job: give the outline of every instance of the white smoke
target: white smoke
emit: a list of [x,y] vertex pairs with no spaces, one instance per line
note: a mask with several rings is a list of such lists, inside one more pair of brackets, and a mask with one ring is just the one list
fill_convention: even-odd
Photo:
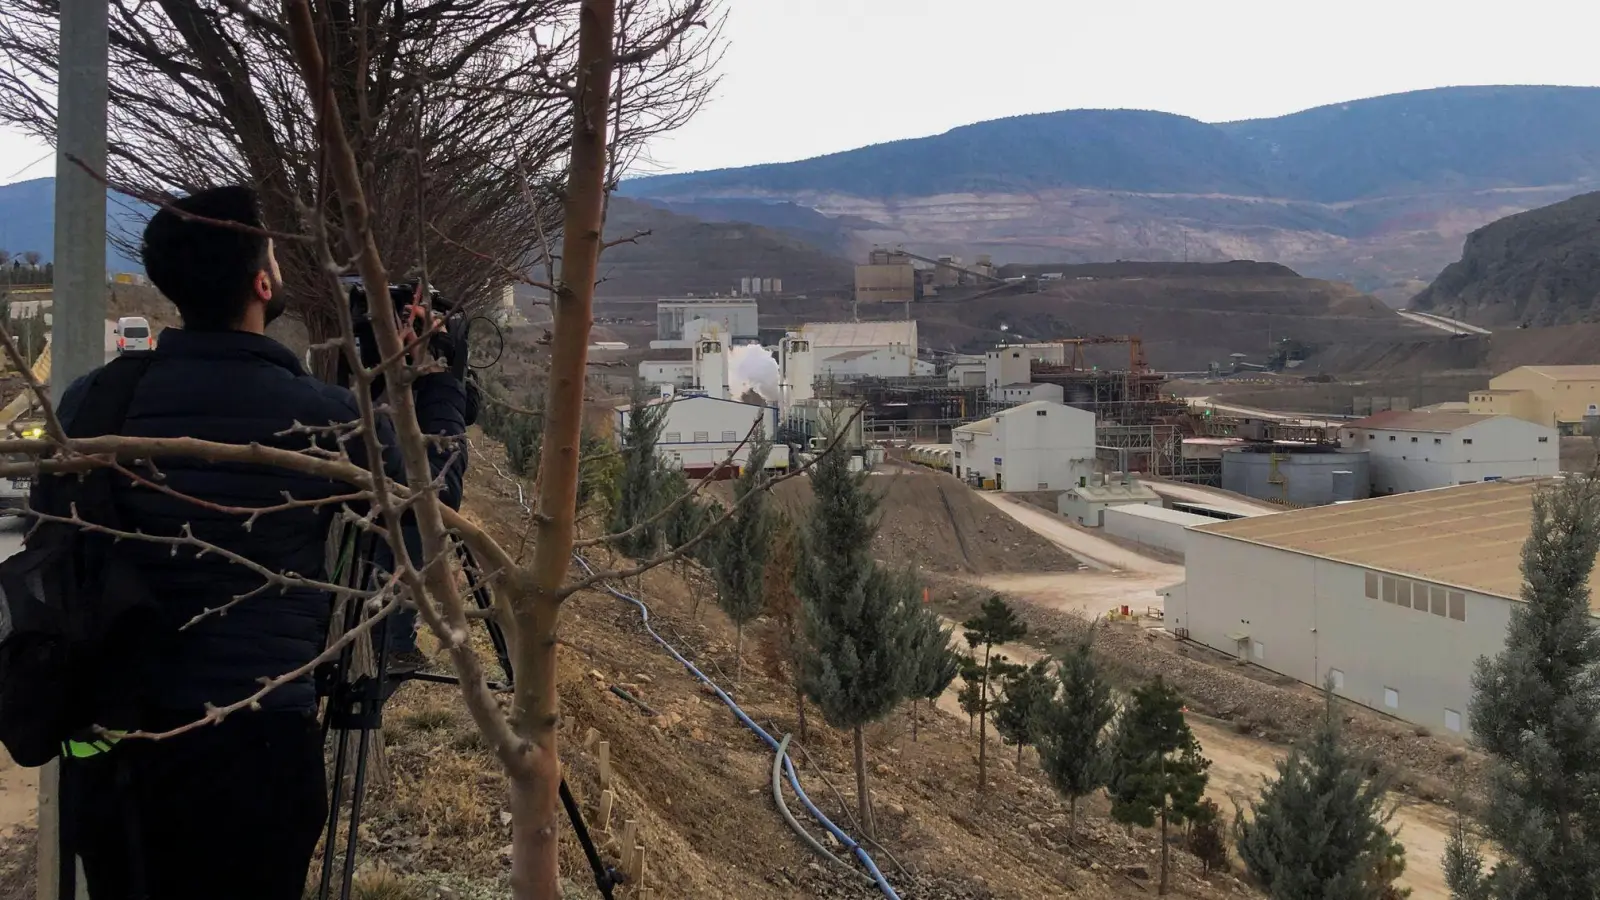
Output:
[[748,390],[753,389],[770,403],[778,403],[780,398],[780,371],[777,363],[770,352],[757,344],[747,344],[733,347],[730,354],[728,381],[731,399],[741,399]]

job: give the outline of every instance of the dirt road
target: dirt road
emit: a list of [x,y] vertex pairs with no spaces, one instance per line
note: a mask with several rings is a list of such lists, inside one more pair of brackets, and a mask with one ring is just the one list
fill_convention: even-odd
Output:
[[1091,619],[1105,614],[1114,607],[1128,605],[1133,612],[1144,613],[1147,607],[1163,608],[1165,598],[1155,593],[1159,589],[1173,585],[1178,580],[1169,575],[1132,572],[1099,571],[1076,573],[1009,574],[986,576],[978,580],[984,587],[1023,599],[1039,607],[1081,614]]
[[1094,567],[1105,570],[1120,570],[1161,576],[1169,579],[1168,584],[1183,580],[1184,567],[1156,561],[1073,526],[1064,520],[1030,505],[993,492],[980,492],[979,496],[1036,533]]

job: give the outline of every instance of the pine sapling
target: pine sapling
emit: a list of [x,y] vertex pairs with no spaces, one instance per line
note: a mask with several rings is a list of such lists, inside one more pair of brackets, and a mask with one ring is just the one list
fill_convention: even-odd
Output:
[[986,718],[994,704],[994,695],[999,677],[1011,669],[1004,656],[993,653],[994,646],[1019,640],[1027,634],[1027,627],[1016,615],[1014,610],[996,593],[985,600],[978,615],[963,623],[964,638],[974,651],[982,647],[982,658],[972,660],[978,665],[979,695],[977,710],[979,737],[979,766],[978,789],[981,793],[986,787]]
[[1017,764],[1019,772],[1023,761],[1023,751],[1026,746],[1033,744],[1042,727],[1045,713],[1054,699],[1056,684],[1048,660],[1041,660],[1012,674],[1004,682],[1001,698],[995,710],[994,724],[1003,741],[1014,744],[1017,749]]
[[1105,729],[1116,714],[1111,685],[1101,674],[1092,653],[1092,644],[1086,639],[1063,655],[1057,664],[1057,677],[1060,687],[1045,712],[1037,740],[1042,768],[1056,790],[1068,800],[1071,828],[1076,832],[1076,812],[1079,800],[1103,786],[1107,775]]
[[1168,830],[1171,825],[1181,825],[1201,814],[1200,803],[1204,793],[1210,761],[1201,755],[1199,746],[1184,718],[1181,696],[1158,676],[1154,681],[1134,690],[1131,702],[1118,719],[1112,743],[1109,789],[1113,818],[1120,823],[1160,828],[1161,864],[1158,895],[1166,894],[1170,867]]
[[923,605],[913,601],[903,612],[908,632],[911,678],[907,691],[912,703],[911,714],[913,742],[918,738],[918,700],[934,701],[942,695],[958,674],[962,657],[950,646],[954,628],[944,626],[939,616]]
[[772,533],[762,467],[772,446],[758,424],[750,444],[750,460],[735,483],[734,492],[736,508],[731,518],[721,526],[716,540],[712,563],[719,606],[734,624],[736,631],[734,685],[738,685],[742,677],[742,641],[745,625],[759,615],[764,605],[765,571]]

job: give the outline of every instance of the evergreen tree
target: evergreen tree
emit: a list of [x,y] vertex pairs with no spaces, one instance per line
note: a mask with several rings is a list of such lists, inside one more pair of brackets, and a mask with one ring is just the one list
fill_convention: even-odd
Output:
[[[1522,551],[1523,601],[1513,607],[1504,650],[1494,659],[1482,658],[1477,662],[1469,711],[1475,742],[1492,757],[1483,827],[1499,861],[1485,878],[1466,865],[1457,866],[1451,886],[1457,896],[1520,900],[1600,897],[1600,630],[1591,614],[1589,580],[1600,545],[1600,480],[1569,475],[1557,486],[1540,490],[1534,497],[1531,529]],[[1463,863],[1477,853],[1461,833],[1452,841],[1451,856]]]
[[716,583],[719,606],[736,626],[736,656],[735,687],[742,678],[742,640],[745,625],[759,615],[764,605],[765,573],[772,531],[762,464],[772,446],[758,427],[749,445],[749,461],[734,486],[735,509],[732,516],[720,527],[712,556],[712,570]]
[[1104,785],[1107,772],[1104,731],[1117,712],[1110,684],[1101,674],[1092,654],[1092,644],[1087,639],[1066,653],[1058,663],[1056,675],[1061,688],[1045,711],[1037,739],[1042,767],[1053,785],[1069,802],[1069,821],[1075,831],[1078,800]]
[[867,490],[865,473],[849,471],[849,455],[836,450],[821,455],[810,474],[814,498],[803,540],[804,552],[797,585],[804,604],[808,651],[801,670],[806,693],[831,725],[853,732],[858,812],[863,825],[870,826],[863,725],[886,717],[904,697],[909,680],[906,634],[899,611],[915,584],[881,569],[870,554],[878,499]]
[[1399,895],[1391,883],[1404,869],[1403,848],[1386,827],[1392,811],[1385,805],[1388,778],[1366,778],[1367,766],[1342,744],[1333,695],[1329,691],[1323,722],[1309,740],[1296,745],[1278,765],[1277,778],[1269,782],[1259,800],[1251,803],[1248,817],[1242,810],[1235,820],[1236,848],[1252,877],[1275,900],[1380,900]]
[[782,680],[787,667],[795,692],[798,734],[803,743],[806,735],[805,696],[800,673],[806,651],[803,620],[803,607],[795,585],[800,557],[799,534],[793,522],[780,511],[774,511],[773,534],[766,572],[767,614],[772,624],[761,644],[768,674],[775,680]]
[[1033,744],[1042,727],[1044,715],[1054,699],[1057,684],[1051,672],[1049,660],[1041,660],[1014,673],[1004,681],[1001,699],[995,709],[994,722],[996,730],[1004,741],[1015,745],[1017,749],[1017,763],[1019,771],[1023,760],[1023,751],[1026,746]]
[[1184,718],[1181,696],[1158,676],[1154,681],[1134,690],[1131,703],[1120,714],[1112,741],[1109,789],[1114,820],[1127,824],[1148,827],[1160,826],[1161,864],[1158,894],[1166,894],[1169,869],[1169,825],[1180,825],[1204,814],[1200,803],[1205,789],[1210,762],[1201,755],[1199,746]]
[[983,684],[983,669],[970,655],[962,655],[958,661],[958,674],[963,682],[957,693],[958,703],[969,719],[968,737],[972,736],[977,714],[984,707]]
[[[672,499],[666,492],[672,480],[656,454],[656,446],[665,425],[669,404],[665,402],[650,402],[643,393],[635,391],[622,438],[623,466],[619,481],[617,501],[609,525],[612,534],[621,534],[650,520]],[[654,522],[625,537],[616,539],[613,544],[619,552],[637,559],[649,558],[659,551],[664,539],[662,523]]]
[[939,616],[923,605],[913,602],[904,612],[908,633],[909,668],[911,673],[907,691],[912,703],[911,717],[913,741],[918,739],[917,707],[919,700],[934,701],[943,694],[959,672],[962,657],[950,646],[954,628],[944,626]]
[[978,681],[978,701],[975,705],[979,732],[979,767],[978,790],[986,789],[986,723],[988,714],[996,704],[996,689],[1001,678],[1015,670],[1016,666],[1008,663],[1003,655],[993,653],[993,645],[1013,642],[1027,635],[1027,627],[999,595],[995,594],[985,600],[978,615],[963,623],[964,637],[974,652],[981,646],[983,653],[981,661],[973,657]]

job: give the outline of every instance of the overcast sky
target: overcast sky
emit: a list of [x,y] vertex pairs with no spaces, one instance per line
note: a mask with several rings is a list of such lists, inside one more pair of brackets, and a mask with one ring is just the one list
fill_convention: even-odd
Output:
[[[728,0],[727,50],[714,100],[692,123],[652,148],[654,171],[678,171],[791,160],[893,139],[938,133],[956,125],[1016,114],[1072,108],[1135,108],[1164,110],[1211,121],[1273,116],[1328,103],[1415,89],[1462,84],[1600,84],[1600,57],[1592,45],[1600,29],[1600,5],[1589,0],[1520,0],[1509,5],[1438,0],[1129,0],[1093,3],[1039,0]],[[0,183],[52,174],[47,147],[0,130]]]

